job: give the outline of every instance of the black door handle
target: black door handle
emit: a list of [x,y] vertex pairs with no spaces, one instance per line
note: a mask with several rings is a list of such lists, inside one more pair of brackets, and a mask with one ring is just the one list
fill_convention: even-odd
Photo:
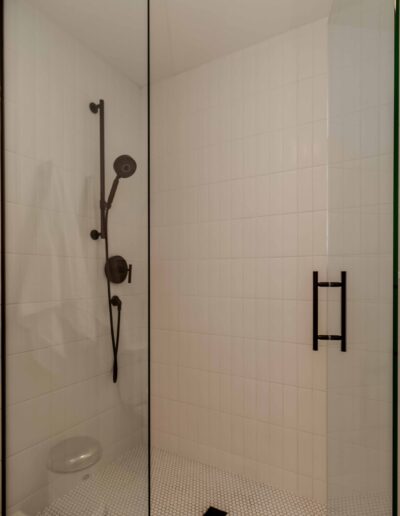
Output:
[[[318,271],[314,271],[313,274],[313,350],[318,352],[319,346],[319,340],[334,341],[341,341],[341,352],[347,352],[347,273],[344,271],[341,272],[341,282],[318,282]],[[341,288],[341,335],[320,335],[318,329],[319,303],[319,294],[318,290],[320,287],[333,288]]]

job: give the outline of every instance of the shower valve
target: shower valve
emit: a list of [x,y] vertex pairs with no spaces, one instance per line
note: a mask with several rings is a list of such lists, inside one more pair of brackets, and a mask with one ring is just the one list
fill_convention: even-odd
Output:
[[111,256],[105,266],[105,273],[108,278],[111,282],[118,284],[124,282],[128,277],[128,283],[132,283],[132,264],[128,264],[125,259],[121,256]]

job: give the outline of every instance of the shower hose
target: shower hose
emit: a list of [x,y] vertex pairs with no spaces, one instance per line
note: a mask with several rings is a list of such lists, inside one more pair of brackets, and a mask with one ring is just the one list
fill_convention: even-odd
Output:
[[[108,304],[111,336],[113,353],[113,382],[116,383],[118,379],[118,355],[120,335],[121,312],[122,308],[122,302],[118,296],[111,296],[111,282],[108,274],[106,274],[107,280]],[[104,211],[105,231],[105,252],[106,264],[109,264],[109,254],[108,231],[108,207],[105,207]],[[116,306],[118,311],[117,324],[116,330],[115,332],[112,306]]]

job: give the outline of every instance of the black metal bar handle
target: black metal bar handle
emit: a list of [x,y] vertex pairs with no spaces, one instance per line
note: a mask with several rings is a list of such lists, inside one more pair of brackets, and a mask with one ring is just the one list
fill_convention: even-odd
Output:
[[318,282],[318,286],[321,287],[341,287],[342,285],[342,283],[340,282]]
[[341,271],[341,284],[342,282],[341,289],[341,352],[347,352],[347,275],[346,271]]
[[342,339],[341,335],[318,335],[318,339],[320,340],[333,341],[337,341],[342,340]]
[[314,271],[313,274],[313,350],[317,352],[319,348],[318,337],[318,330],[319,308],[318,283],[318,271]]
[[[347,352],[347,273],[344,271],[341,272],[341,282],[318,282],[318,271],[313,271],[313,350],[318,352],[319,346],[319,340],[332,341],[341,341],[341,352]],[[318,291],[319,287],[324,287],[328,288],[332,287],[337,288],[341,288],[341,335],[320,335],[318,331],[319,305],[319,296]]]

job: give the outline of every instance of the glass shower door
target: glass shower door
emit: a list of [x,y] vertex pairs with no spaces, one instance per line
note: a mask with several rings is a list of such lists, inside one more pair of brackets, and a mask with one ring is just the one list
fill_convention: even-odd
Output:
[[2,387],[7,389],[7,432],[2,433],[7,473],[3,478],[2,515],[43,516],[148,515],[148,382],[147,183],[147,1],[123,2],[101,2],[89,0],[5,0],[0,7],[4,10],[4,138],[4,210],[6,286],[6,314],[1,323],[7,337],[1,341],[8,375],[2,377]]
[[[392,360],[393,346],[393,182],[394,11],[392,0],[334,0],[329,25],[330,78],[329,117],[329,137],[328,282],[340,281],[342,271],[347,272],[347,309],[343,306],[339,288],[328,288],[328,334],[339,335],[345,330],[347,348],[345,353],[339,340],[328,343],[328,485],[329,515],[392,515],[392,407],[393,387]],[[340,324],[347,313],[347,329]]]

